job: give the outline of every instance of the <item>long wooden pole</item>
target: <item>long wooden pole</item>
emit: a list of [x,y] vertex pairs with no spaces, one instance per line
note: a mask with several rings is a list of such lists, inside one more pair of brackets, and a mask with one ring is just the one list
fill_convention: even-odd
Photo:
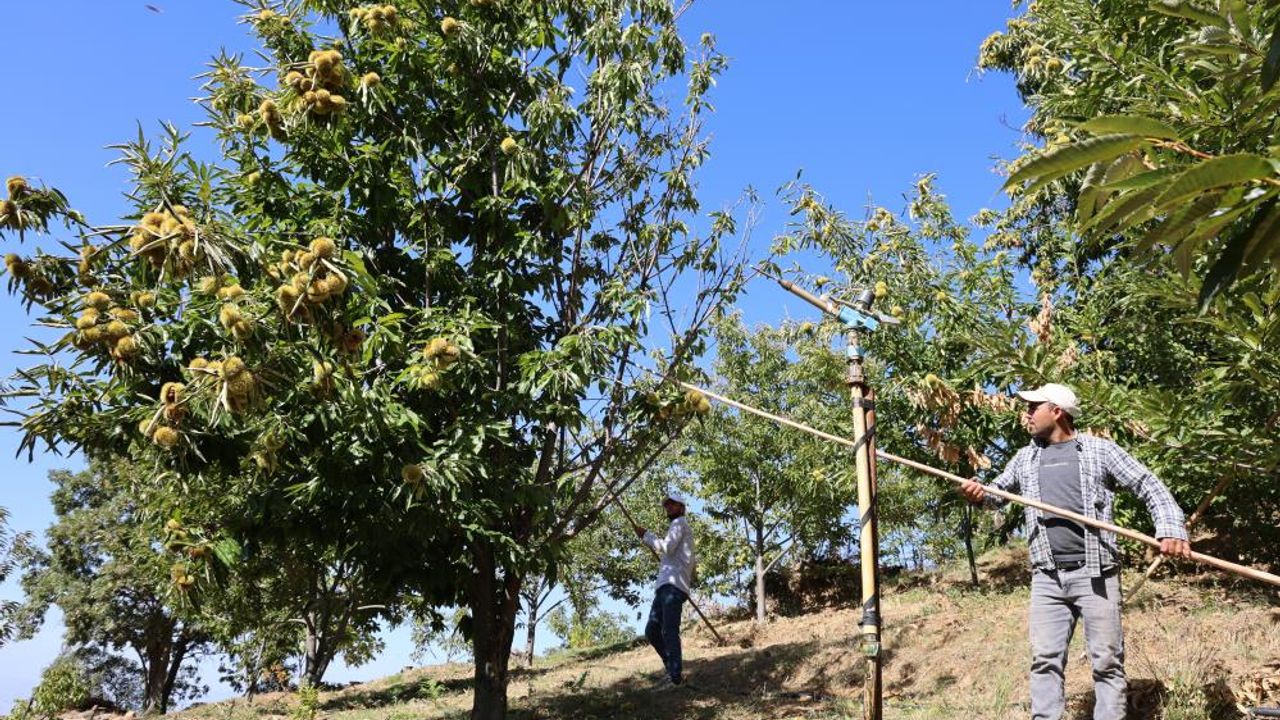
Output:
[[[985,492],[999,498],[1036,508],[1060,517],[1073,520],[1083,525],[1105,530],[1158,549],[1161,545],[1158,540],[1139,532],[1098,520],[1019,495],[984,486]],[[758,409],[730,399],[703,388],[681,382],[684,387],[697,390],[710,398],[739,409],[830,441],[852,447],[855,443],[851,440],[818,430],[794,420]],[[1243,577],[1280,587],[1280,576],[1193,551],[1190,555],[1191,560]],[[959,484],[971,480],[903,457],[897,456],[881,450],[876,450],[877,457]]]
[[[1189,532],[1197,524],[1211,503],[1234,479],[1234,472],[1222,477],[1202,500],[1192,514],[1187,518],[1186,527]],[[1159,555],[1151,562],[1142,576],[1125,595],[1124,602],[1132,601],[1157,569],[1162,565],[1165,559],[1165,555]]]
[[[696,613],[712,634],[720,645],[724,645],[725,641],[710,622],[694,600],[690,592],[689,599],[689,603]],[[623,514],[634,530],[639,530],[643,529],[635,520],[616,495],[610,493],[610,499]],[[651,547],[646,544],[644,545],[656,558],[661,559],[658,553]]]

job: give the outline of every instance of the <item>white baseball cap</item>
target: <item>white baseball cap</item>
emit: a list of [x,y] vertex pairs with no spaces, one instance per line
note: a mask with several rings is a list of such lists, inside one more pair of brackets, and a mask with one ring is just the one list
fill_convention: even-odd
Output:
[[1028,402],[1048,402],[1060,408],[1073,418],[1079,417],[1080,411],[1077,395],[1067,386],[1055,383],[1048,383],[1036,389],[1020,391],[1017,394],[1020,398]]
[[670,490],[663,496],[663,503],[668,499],[679,503],[683,505],[687,505],[687,501],[683,493],[677,490]]

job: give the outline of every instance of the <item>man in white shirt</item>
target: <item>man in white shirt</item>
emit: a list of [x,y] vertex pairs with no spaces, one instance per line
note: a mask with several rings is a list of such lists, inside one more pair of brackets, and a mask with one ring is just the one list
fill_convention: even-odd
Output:
[[660,537],[643,528],[636,527],[637,536],[659,556],[660,562],[655,595],[644,634],[662,659],[671,685],[683,684],[681,644],[679,633],[682,605],[688,599],[695,561],[693,535],[685,517],[686,507],[684,495],[670,490],[663,499],[662,506],[671,522],[665,537]]

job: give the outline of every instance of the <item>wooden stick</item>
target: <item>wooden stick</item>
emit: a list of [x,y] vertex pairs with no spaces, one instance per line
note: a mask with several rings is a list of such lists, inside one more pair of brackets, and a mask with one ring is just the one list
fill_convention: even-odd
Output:
[[[1136,531],[1098,520],[1019,495],[984,486],[985,492],[999,498],[1036,508],[1042,511],[1092,527],[1112,532],[1116,534],[1156,548],[1160,547],[1159,540]],[[855,442],[813,428],[788,418],[777,415],[737,402],[708,390],[688,383],[680,382],[680,386],[698,391],[711,398],[742,410],[833,442],[852,447]],[[1190,559],[1236,575],[1263,582],[1280,587],[1280,576],[1193,551],[1190,555]],[[960,484],[971,480],[918,462],[877,449],[877,457],[941,478]]]
[[[1223,476],[1198,505],[1186,522],[1186,527],[1188,531],[1197,524],[1212,501],[1235,479],[1234,471],[1232,474]],[[1160,554],[1149,565],[1143,575],[1125,595],[1124,601],[1130,601],[1135,598],[1140,590],[1153,574],[1163,563],[1165,556]]]
[[[690,593],[688,598],[691,606],[716,639],[720,645],[726,644],[724,640],[699,607]],[[635,520],[616,495],[610,493],[609,498],[618,508],[623,514],[626,519],[636,531],[643,529]],[[661,560],[660,554],[646,543],[645,546],[657,559]]]

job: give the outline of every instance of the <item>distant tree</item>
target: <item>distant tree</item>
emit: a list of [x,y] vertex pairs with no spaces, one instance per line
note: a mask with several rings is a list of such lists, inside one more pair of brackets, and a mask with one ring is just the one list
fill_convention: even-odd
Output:
[[[842,546],[851,541],[852,533],[840,521],[849,505],[855,503],[856,489],[838,447],[777,426],[770,421],[728,408],[718,408],[691,426],[683,440],[687,451],[678,461],[691,478],[697,496],[705,502],[701,513],[719,536],[734,539],[729,546],[708,543],[707,550],[729,550],[731,556],[722,560],[707,552],[708,565],[748,566],[753,577],[750,594],[758,623],[766,622],[765,575],[790,554],[798,559],[807,557],[824,543]],[[818,379],[804,367],[805,357],[792,361],[790,344],[797,334],[794,326],[779,330],[764,325],[749,331],[735,314],[717,324],[715,361],[712,368],[717,389],[769,412],[794,416],[806,397],[823,392]],[[697,399],[710,409],[710,399]]]
[[[4,583],[22,561],[31,548],[32,536],[30,532],[13,533],[8,526],[9,510],[0,506],[0,584]],[[0,647],[13,638],[17,628],[17,614],[20,608],[20,602],[0,599]]]
[[580,598],[580,602],[560,605],[548,615],[548,623],[553,633],[563,639],[563,647],[570,649],[584,649],[615,644],[628,641],[638,637],[624,614],[609,612],[601,608],[597,599],[589,596]]
[[136,656],[142,687],[141,710],[148,713],[164,713],[172,702],[198,690],[189,673],[183,673],[209,648],[210,638],[178,590],[187,579],[187,565],[161,543],[166,531],[130,491],[123,478],[134,469],[129,464],[92,461],[88,470],[77,473],[62,470],[50,472],[55,523],[46,531],[48,550],[33,551],[24,564],[22,583],[26,598],[19,615],[22,637],[30,637],[40,626],[48,609],[55,605],[62,611],[66,645],[98,647],[108,652],[97,656],[106,665],[111,653],[128,652]]
[[461,628],[467,621],[466,608],[458,607],[445,615],[434,614],[430,617],[415,616],[412,622],[411,638],[415,649],[413,656],[420,660],[429,655],[435,656],[437,652],[442,653],[446,662],[452,662],[456,659],[465,660],[471,657],[470,645]]

